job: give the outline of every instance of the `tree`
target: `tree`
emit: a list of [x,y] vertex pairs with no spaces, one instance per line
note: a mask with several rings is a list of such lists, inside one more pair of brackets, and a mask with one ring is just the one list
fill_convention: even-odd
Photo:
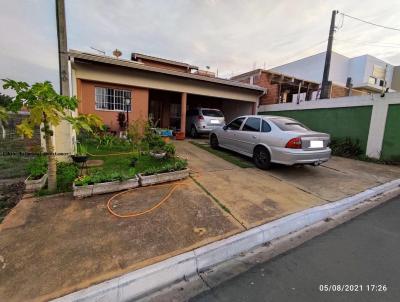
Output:
[[16,95],[12,98],[11,102],[8,106],[9,110],[15,112],[24,108],[30,112],[30,115],[21,121],[17,128],[18,133],[24,136],[31,138],[33,134],[35,127],[44,125],[41,130],[44,134],[46,148],[48,159],[48,189],[51,193],[56,190],[57,181],[56,176],[56,159],[52,137],[54,134],[52,128],[59,125],[63,119],[72,124],[74,130],[85,129],[90,131],[92,126],[97,126],[102,124],[101,119],[94,115],[81,115],[75,118],[71,116],[71,112],[77,108],[78,104],[78,98],[59,95],[54,89],[50,82],[36,83],[31,86],[24,82],[20,82],[5,78],[3,88],[6,89],[11,89],[15,91]]
[[4,94],[0,93],[0,107],[6,108],[11,102],[12,101],[12,97],[9,96]]

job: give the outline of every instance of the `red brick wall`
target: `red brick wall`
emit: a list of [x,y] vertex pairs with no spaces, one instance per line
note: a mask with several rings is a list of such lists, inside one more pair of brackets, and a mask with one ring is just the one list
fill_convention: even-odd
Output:
[[279,84],[271,84],[271,79],[270,79],[272,75],[267,73],[262,72],[259,76],[254,76],[254,80],[253,84],[260,86],[264,88],[267,88],[267,92],[266,95],[262,96],[259,103],[261,105],[273,104],[278,103],[279,88]]

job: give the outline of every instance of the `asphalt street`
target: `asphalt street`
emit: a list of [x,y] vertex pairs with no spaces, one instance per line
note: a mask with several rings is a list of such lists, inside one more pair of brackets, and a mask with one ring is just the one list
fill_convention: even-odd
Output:
[[249,301],[253,302],[260,301],[302,301],[306,302],[315,301],[400,301],[400,196],[342,225],[309,241],[298,247],[267,262],[259,264],[248,271],[211,289],[191,299],[190,302],[215,301]]

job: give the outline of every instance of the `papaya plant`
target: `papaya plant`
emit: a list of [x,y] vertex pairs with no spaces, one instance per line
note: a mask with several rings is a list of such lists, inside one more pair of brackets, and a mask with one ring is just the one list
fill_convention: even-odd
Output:
[[92,127],[98,126],[102,124],[101,119],[95,115],[80,115],[77,117],[73,117],[71,112],[76,110],[78,105],[78,101],[76,97],[63,96],[57,93],[49,81],[37,83],[30,85],[25,82],[17,81],[9,79],[3,79],[4,84],[2,88],[14,90],[15,94],[10,103],[7,109],[15,113],[23,108],[31,113],[17,125],[17,132],[22,135],[31,138],[33,135],[35,127],[41,127],[41,133],[43,131],[48,160],[48,190],[53,193],[57,187],[57,173],[56,156],[54,153],[55,149],[52,138],[54,134],[53,127],[57,126],[64,120],[70,123],[76,131],[83,129],[91,131]]

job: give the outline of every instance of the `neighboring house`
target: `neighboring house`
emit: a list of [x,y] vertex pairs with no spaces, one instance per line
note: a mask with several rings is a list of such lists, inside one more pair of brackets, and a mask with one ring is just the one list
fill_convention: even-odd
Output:
[[[387,87],[392,91],[400,89],[400,70],[399,66],[396,67],[384,61],[370,55],[366,55],[350,58],[335,52],[332,52],[329,80],[335,85],[344,87],[349,86],[349,77],[351,80],[352,88],[368,93],[375,93],[380,92]],[[321,83],[323,75],[326,51],[318,54],[301,59],[296,61],[272,68],[270,71],[289,75],[295,77]]]
[[218,78],[212,73],[205,71],[201,71],[198,67],[188,64],[141,54],[133,53],[130,60],[118,59],[112,57],[71,50],[69,54],[72,70],[72,92],[80,101],[78,112],[83,114],[94,113],[100,116],[106,125],[110,126],[112,130],[117,131],[118,125],[117,116],[119,112],[126,112],[126,105],[128,101],[129,121],[141,119],[146,120],[150,117],[156,122],[157,126],[185,132],[186,110],[199,106],[221,109],[228,121],[238,115],[251,114],[256,112],[259,97],[266,91],[261,87],[230,80]]
[[319,89],[319,84],[311,81],[307,81],[282,74],[261,69],[257,69],[246,73],[232,77],[231,79],[237,81],[248,84],[257,85],[266,89],[266,93],[260,97],[259,105],[265,105],[279,103],[294,102],[298,102],[306,100],[311,100],[313,96]]

